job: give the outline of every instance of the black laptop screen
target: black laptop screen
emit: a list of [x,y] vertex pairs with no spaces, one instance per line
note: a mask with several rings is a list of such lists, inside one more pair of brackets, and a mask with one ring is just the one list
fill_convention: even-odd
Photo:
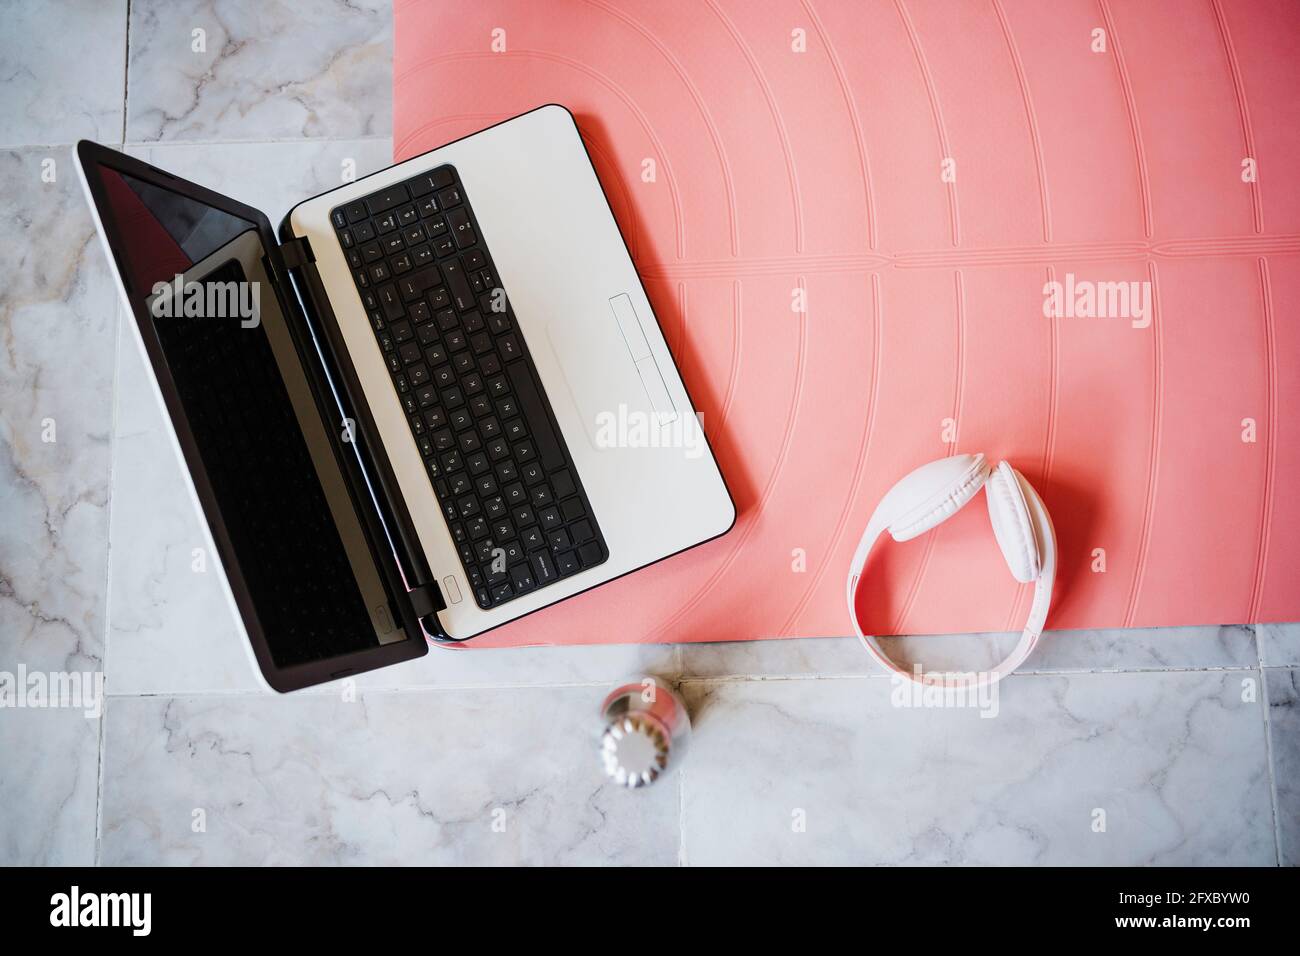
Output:
[[196,454],[217,512],[213,535],[230,550],[222,559],[238,568],[275,665],[282,668],[319,661],[407,638],[400,627],[384,627],[382,587],[372,565],[358,559],[359,528],[320,416],[316,413],[298,351],[265,272],[262,243],[256,224],[173,191],[102,166],[98,170],[109,215],[104,219],[164,393],[172,397],[171,408],[193,472]]

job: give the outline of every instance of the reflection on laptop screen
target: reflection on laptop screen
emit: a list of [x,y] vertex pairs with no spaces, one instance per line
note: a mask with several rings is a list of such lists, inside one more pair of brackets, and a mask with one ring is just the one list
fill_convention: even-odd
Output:
[[406,638],[401,629],[377,627],[368,608],[383,602],[383,590],[372,566],[351,559],[339,527],[355,549],[359,527],[310,395],[294,343],[264,270],[262,242],[255,224],[155,185],[100,167],[117,243],[130,294],[144,305],[218,508],[232,554],[223,556],[241,572],[276,665],[286,668]]

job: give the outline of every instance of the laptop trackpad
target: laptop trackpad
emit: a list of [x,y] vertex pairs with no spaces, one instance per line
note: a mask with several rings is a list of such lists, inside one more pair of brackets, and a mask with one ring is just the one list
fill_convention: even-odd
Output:
[[[674,418],[676,414],[657,367],[646,346],[639,363],[633,356],[616,315],[611,308],[607,322],[547,322],[547,337],[557,364],[562,368],[572,399],[592,447],[602,451],[607,444],[611,424],[640,417],[666,424],[668,420],[658,407],[663,401]],[[645,381],[648,376],[660,392],[660,401],[653,401]]]

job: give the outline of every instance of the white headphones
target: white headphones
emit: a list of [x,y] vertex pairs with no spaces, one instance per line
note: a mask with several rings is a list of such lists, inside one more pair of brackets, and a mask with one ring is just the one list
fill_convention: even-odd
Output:
[[[867,651],[886,669],[920,683],[951,687],[991,684],[1013,672],[1029,656],[1039,640],[1048,612],[1055,578],[1057,551],[1053,523],[1040,497],[1028,481],[1005,460],[991,471],[982,453],[944,458],[919,467],[895,484],[879,503],[852,558],[847,585],[847,606],[857,634]],[[879,535],[887,529],[895,541],[901,542],[915,538],[951,517],[973,498],[982,486],[985,490],[992,529],[1013,576],[1022,583],[1035,582],[1034,596],[1022,637],[1009,656],[990,671],[979,674],[928,674],[918,678],[890,660],[874,637],[864,634],[856,610],[856,592],[869,555]]]

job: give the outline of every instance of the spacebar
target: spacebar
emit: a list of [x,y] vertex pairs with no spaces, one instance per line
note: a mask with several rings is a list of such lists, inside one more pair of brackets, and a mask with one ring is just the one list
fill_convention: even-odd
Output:
[[547,472],[552,472],[562,467],[565,462],[564,455],[551,427],[548,415],[526,360],[521,359],[509,364],[507,368],[515,393],[536,444],[540,460]]

